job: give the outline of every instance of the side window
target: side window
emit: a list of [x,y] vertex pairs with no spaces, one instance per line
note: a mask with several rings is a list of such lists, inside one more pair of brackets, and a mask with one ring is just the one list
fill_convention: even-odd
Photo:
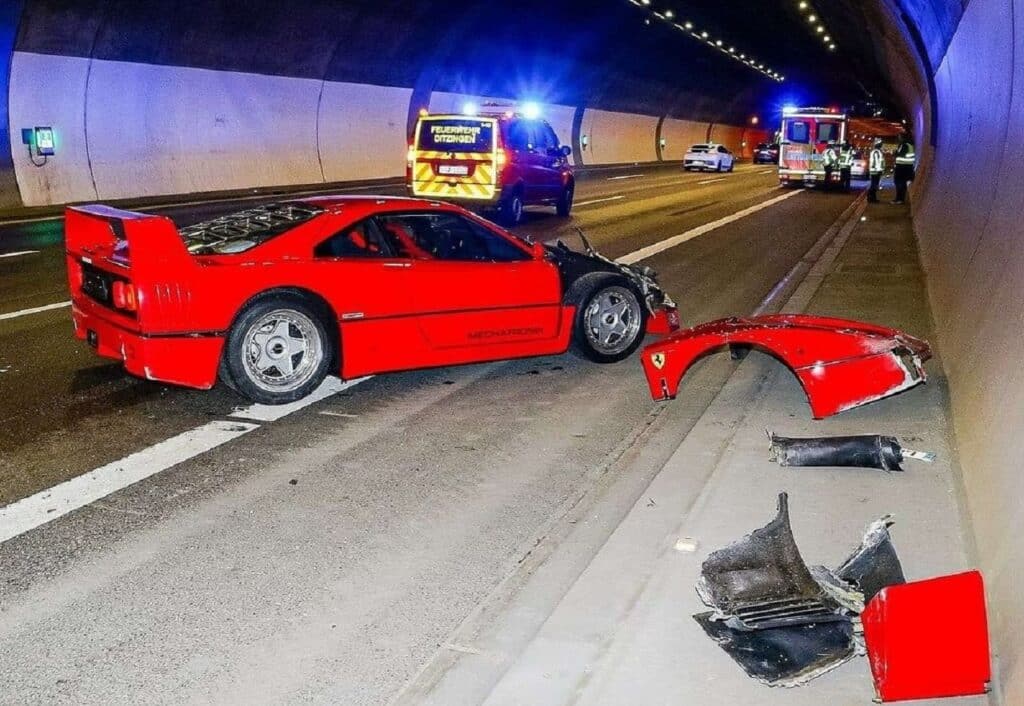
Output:
[[511,149],[518,151],[524,151],[530,148],[531,138],[529,128],[526,122],[522,120],[515,120],[510,123],[508,127],[508,142]]
[[314,250],[314,258],[352,258],[385,257],[391,256],[392,252],[380,229],[373,219],[367,219],[347,227],[318,244]]
[[546,143],[549,149],[557,150],[561,147],[557,136],[552,127],[548,123],[543,123],[543,129],[546,135]]
[[404,256],[451,261],[504,262],[528,260],[530,255],[504,238],[471,220],[457,214],[441,212],[427,212],[412,214],[378,216],[380,223],[388,237],[392,248]]
[[805,121],[791,121],[787,123],[786,133],[786,137],[789,142],[804,144],[810,144],[810,125]]
[[728,150],[723,146],[719,145],[718,148],[718,152],[721,154],[727,154]]

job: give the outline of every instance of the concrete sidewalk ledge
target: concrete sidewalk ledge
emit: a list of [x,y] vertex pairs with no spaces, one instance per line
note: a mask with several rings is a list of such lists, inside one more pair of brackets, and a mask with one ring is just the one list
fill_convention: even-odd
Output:
[[[691,616],[705,609],[693,588],[707,554],[740,538],[773,518],[777,493],[788,490],[794,534],[806,562],[835,565],[858,544],[865,526],[884,514],[895,513],[893,539],[909,580],[959,571],[972,565],[960,509],[960,480],[949,424],[944,376],[937,360],[929,364],[930,384],[823,421],[811,421],[806,399],[796,379],[770,357],[752,352],[732,378],[486,700],[487,705],[536,705],[698,704],[708,706],[747,704],[869,704],[875,694],[866,659],[856,659],[802,687],[793,689],[770,688],[750,679],[700,628]],[[907,210],[881,204],[866,208],[866,223],[850,217],[784,308],[875,321],[926,337],[933,335]],[[782,468],[769,461],[765,428],[790,436],[884,433],[939,455],[932,466],[908,460],[903,474],[859,469]],[[695,552],[676,551],[678,538],[696,539]],[[968,706],[989,702],[984,697],[957,701]]]

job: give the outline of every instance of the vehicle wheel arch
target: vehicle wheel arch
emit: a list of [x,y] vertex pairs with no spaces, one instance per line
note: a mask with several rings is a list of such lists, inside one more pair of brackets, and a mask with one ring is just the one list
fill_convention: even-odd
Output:
[[314,310],[328,335],[328,342],[331,347],[331,368],[336,371],[340,371],[341,355],[341,335],[338,316],[333,307],[323,296],[309,288],[297,285],[281,285],[262,290],[251,296],[238,307],[226,331],[230,331],[235,325],[238,319],[250,308],[266,298],[282,296],[296,298],[311,306]]

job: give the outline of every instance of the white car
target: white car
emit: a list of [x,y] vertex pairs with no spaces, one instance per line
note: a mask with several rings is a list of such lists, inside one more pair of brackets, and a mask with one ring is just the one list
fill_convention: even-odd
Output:
[[859,150],[855,152],[854,160],[851,169],[851,177],[858,179],[869,179],[868,152]]
[[684,170],[707,170],[732,172],[734,167],[734,155],[722,145],[714,143],[694,144],[684,156]]

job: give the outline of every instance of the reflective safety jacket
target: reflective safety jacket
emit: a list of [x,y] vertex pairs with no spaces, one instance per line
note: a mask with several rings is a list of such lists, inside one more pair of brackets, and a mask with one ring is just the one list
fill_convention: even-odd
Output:
[[848,149],[844,148],[840,150],[839,157],[839,164],[842,169],[850,169],[853,165],[855,152],[852,148]]
[[837,164],[838,160],[836,153],[833,147],[828,147],[823,154],[823,165],[826,167],[833,167]]
[[914,145],[909,142],[904,142],[899,145],[896,152],[895,161],[896,165],[907,165],[914,166],[916,159]]
[[885,167],[884,158],[881,149],[876,148],[871,150],[869,161],[869,172],[872,174],[883,174]]

